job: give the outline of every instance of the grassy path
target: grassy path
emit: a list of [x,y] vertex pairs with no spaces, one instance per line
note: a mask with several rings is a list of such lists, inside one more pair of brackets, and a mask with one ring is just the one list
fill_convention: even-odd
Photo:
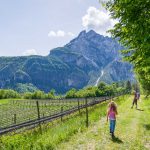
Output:
[[107,150],[143,150],[150,149],[150,99],[144,100],[141,101],[143,102],[139,102],[139,106],[140,110],[132,109],[130,108],[131,102],[131,98],[130,98],[118,105],[118,112],[119,112],[116,129],[116,134],[115,132],[116,138],[112,139],[109,134],[108,125],[110,124],[106,123],[106,118],[102,117],[99,121],[94,123],[94,125],[90,126],[89,129],[82,133],[78,133],[70,138],[70,140],[66,142],[61,143],[57,148],[59,150],[102,150],[100,149]]

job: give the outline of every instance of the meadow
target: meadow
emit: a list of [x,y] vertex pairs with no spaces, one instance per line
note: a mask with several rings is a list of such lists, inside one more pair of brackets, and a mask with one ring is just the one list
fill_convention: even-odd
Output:
[[63,118],[63,122],[59,119],[52,122],[48,123],[42,125],[42,134],[39,127],[34,129],[19,133],[10,133],[6,135],[1,136],[0,141],[0,149],[7,150],[24,150],[24,149],[28,150],[32,149],[33,150],[54,150],[52,149],[61,150],[73,150],[77,149],[88,150],[93,150],[97,149],[98,150],[102,149],[111,150],[121,149],[126,150],[124,149],[134,150],[132,149],[141,150],[146,150],[150,148],[150,115],[149,117],[150,109],[150,99],[146,99],[142,98],[142,100],[139,104],[139,110],[129,108],[131,107],[132,97],[126,96],[122,96],[115,100],[118,105],[118,111],[119,113],[117,123],[116,132],[115,134],[116,136],[113,140],[109,134],[108,126],[110,126],[106,122],[106,111],[108,102],[104,102],[88,108],[89,110],[89,128],[86,128],[85,123],[86,119],[85,114],[85,109],[81,110],[81,113],[77,112],[69,116]]
[[[42,136],[39,128],[35,128],[35,129],[24,132],[18,134],[10,133],[1,137],[1,148],[6,149],[29,149],[32,147],[34,147],[36,149],[42,149],[41,145],[42,146],[46,148],[44,149],[54,149],[59,142],[67,140],[71,136],[78,132],[84,130],[82,131],[86,130],[85,121],[85,111],[84,109],[79,112],[81,113],[77,112],[69,116],[63,118],[63,122],[59,119],[51,123],[49,123],[42,125]],[[101,104],[96,105],[98,106],[90,107],[89,110],[89,114],[90,124],[99,118],[99,114],[98,116],[99,110],[99,106],[101,109],[100,114],[103,116],[105,113],[106,106],[108,102],[105,102]],[[41,142],[40,141],[41,144],[36,143],[35,140],[36,139],[38,138],[38,140],[40,136]],[[49,136],[48,141],[47,140],[46,136]],[[122,99],[118,100],[121,101],[122,101]],[[43,138],[46,140],[42,140]],[[22,147],[19,146],[22,145]]]

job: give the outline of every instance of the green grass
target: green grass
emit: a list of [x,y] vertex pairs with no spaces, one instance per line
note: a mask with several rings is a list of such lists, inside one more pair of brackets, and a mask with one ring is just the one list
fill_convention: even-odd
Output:
[[9,101],[9,99],[0,99],[0,104],[7,104]]
[[12,100],[25,100],[23,99],[0,99],[0,104],[7,104]]
[[83,110],[79,116],[78,112],[72,115],[72,117],[66,117],[63,122],[57,121],[42,126],[42,135],[38,128],[24,132],[19,134],[5,135],[0,138],[0,149],[5,150],[49,150],[54,149],[63,150],[81,149],[85,150],[90,149],[96,150],[103,149],[109,150],[115,149],[113,150],[119,149],[123,150],[128,149],[134,150],[134,149],[138,150],[149,149],[150,147],[150,115],[149,117],[150,111],[150,100],[144,100],[140,103],[140,108],[144,109],[144,111],[139,111],[134,109],[130,109],[131,99],[127,97],[123,97],[117,100],[119,114],[117,122],[116,133],[116,138],[112,139],[109,134],[108,128],[108,124],[106,124],[106,109],[107,103],[103,103],[93,107],[89,109],[89,117],[90,125],[88,129],[85,126],[85,114]]
[[107,118],[103,117],[97,122],[86,131],[88,132],[80,133],[79,133],[75,135],[67,142],[63,142],[56,148],[63,150],[77,149],[88,150],[86,149],[95,150],[102,150],[100,149],[107,150],[146,150],[150,149],[150,99],[144,100],[141,102],[139,102],[139,106],[140,110],[133,109],[129,108],[131,107],[132,98],[128,98],[127,100],[118,105],[119,117],[118,115],[116,130],[115,136],[116,134],[116,136],[113,140],[109,134],[108,126],[110,126],[106,123],[106,119]]

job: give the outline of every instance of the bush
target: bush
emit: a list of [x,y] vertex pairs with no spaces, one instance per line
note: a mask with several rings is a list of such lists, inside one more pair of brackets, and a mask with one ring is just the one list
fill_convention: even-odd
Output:
[[0,90],[0,99],[14,98],[20,98],[21,97],[19,93],[13,90],[7,89],[3,90]]
[[76,98],[77,97],[76,94],[77,90],[73,88],[67,92],[65,97],[68,98]]
[[32,94],[32,99],[45,99],[46,97],[44,92],[42,91],[37,91]]

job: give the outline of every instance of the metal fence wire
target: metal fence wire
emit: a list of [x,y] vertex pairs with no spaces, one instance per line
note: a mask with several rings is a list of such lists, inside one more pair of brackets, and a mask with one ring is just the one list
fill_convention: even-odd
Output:
[[11,100],[6,104],[4,104],[0,105],[0,134],[2,134],[18,129],[40,123],[40,122],[49,121],[54,120],[52,119],[58,118],[69,114],[73,112],[78,111],[80,112],[80,109],[97,104],[103,101],[108,100],[112,97],[105,96],[107,97],[82,98],[66,99],[60,99],[40,100]]

